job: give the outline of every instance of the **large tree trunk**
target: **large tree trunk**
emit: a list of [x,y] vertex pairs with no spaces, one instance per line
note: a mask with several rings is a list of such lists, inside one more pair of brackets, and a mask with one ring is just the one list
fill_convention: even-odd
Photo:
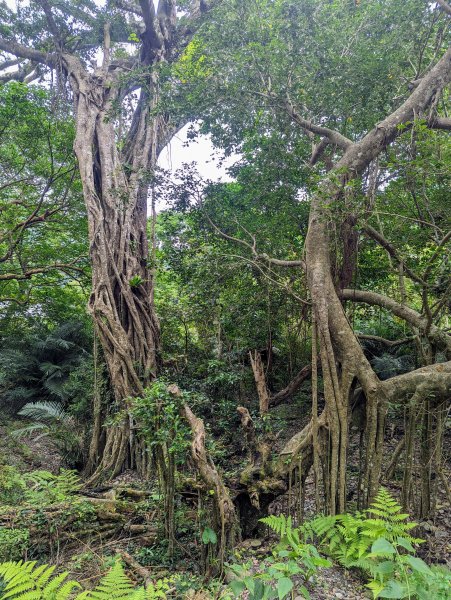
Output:
[[[74,147],[77,156],[88,218],[92,280],[92,289],[89,306],[108,367],[116,403],[112,413],[118,413],[115,425],[107,428],[103,448],[95,444],[90,446],[99,449],[99,460],[91,479],[114,477],[126,466],[138,466],[144,475],[148,469],[148,454],[135,439],[133,423],[128,413],[127,399],[138,396],[156,376],[158,363],[159,327],[153,304],[153,266],[150,259],[147,236],[147,197],[159,152],[182,124],[172,125],[157,111],[159,87],[158,68],[160,64],[175,59],[194,33],[200,16],[210,8],[210,2],[193,2],[183,24],[178,30],[176,3],[172,0],[161,0],[156,10],[153,0],[140,0],[140,14],[145,25],[140,35],[142,43],[139,57],[129,61],[111,60],[109,24],[104,25],[104,52],[102,66],[90,72],[76,55],[61,53],[59,59],[69,79],[74,98],[76,137]],[[127,121],[127,115],[121,115],[123,101],[130,91],[140,89],[127,135],[123,138],[115,124],[116,117]],[[139,66],[137,79],[132,81],[129,73]],[[52,31],[52,16],[46,13]]]
[[75,57],[65,57],[74,96],[76,131],[74,148],[77,156],[88,218],[92,275],[92,290],[89,301],[89,310],[92,315],[109,371],[116,404],[116,411],[122,411],[118,422],[107,429],[105,442],[93,478],[116,475],[126,466],[134,467],[137,461],[145,471],[145,461],[136,459],[134,452],[140,452],[140,446],[134,442],[132,424],[127,413],[127,399],[139,395],[156,376],[159,342],[159,327],[152,301],[153,283],[146,229],[147,223],[147,197],[151,174],[156,162],[160,122],[160,117],[151,115],[150,93],[156,95],[156,83],[149,77],[149,89],[141,92],[131,129],[132,135],[123,155],[119,155],[112,113],[114,101],[118,99],[119,87],[112,82],[107,69],[102,68],[90,75]]
[[331,513],[345,511],[346,489],[346,462],[348,446],[350,409],[350,395],[354,382],[358,381],[366,397],[366,414],[365,466],[363,498],[367,503],[376,492],[380,477],[384,424],[388,386],[382,385],[368,362],[347,318],[339,297],[339,282],[334,280],[330,257],[332,240],[330,235],[334,218],[332,206],[344,202],[344,191],[348,182],[361,174],[389,143],[399,135],[399,125],[411,123],[417,115],[422,115],[434,99],[451,79],[451,51],[448,51],[428,75],[423,78],[417,88],[403,105],[373,129],[359,142],[348,145],[343,155],[324,181],[318,193],[313,197],[306,246],[306,263],[308,283],[319,337],[327,420],[330,431],[329,509]]

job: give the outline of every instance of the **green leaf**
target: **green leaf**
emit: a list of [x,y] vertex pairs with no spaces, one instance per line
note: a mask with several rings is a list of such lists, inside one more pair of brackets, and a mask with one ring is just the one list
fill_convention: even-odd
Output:
[[208,528],[205,528],[202,534],[202,542],[206,545],[210,543],[212,544],[216,544],[217,542],[217,536],[215,532],[211,528],[207,527]]
[[256,580],[253,595],[254,600],[261,600],[264,598],[265,592],[265,586],[261,580]]
[[230,582],[229,586],[235,596],[239,596],[241,592],[245,589],[245,584],[240,580],[235,579]]
[[415,550],[409,540],[403,537],[398,537],[397,540],[398,545],[402,546],[404,548],[410,552],[415,552]]
[[385,561],[384,561],[379,564],[374,568],[374,572],[381,575],[391,575],[394,571],[395,563],[389,560]]
[[393,554],[397,553],[393,545],[389,541],[384,538],[379,538],[372,544],[371,551],[371,555],[382,555]]
[[290,578],[284,577],[283,577],[278,580],[277,587],[277,591],[279,599],[280,600],[281,600],[291,591],[293,587],[293,583]]
[[433,573],[426,563],[421,559],[417,557],[409,555],[402,556],[402,561],[408,564],[416,571],[429,576],[433,575]]
[[387,584],[379,594],[380,597],[382,598],[401,599],[405,597],[406,592],[405,588],[401,584],[394,580],[390,580]]
[[384,585],[379,582],[380,581],[373,580],[369,582],[371,583],[366,584],[365,586],[373,592],[373,598],[377,598],[378,597],[380,592],[384,589]]
[[299,590],[304,597],[305,598],[308,600],[310,600],[311,597],[309,592],[305,586],[303,585],[301,585],[299,589]]

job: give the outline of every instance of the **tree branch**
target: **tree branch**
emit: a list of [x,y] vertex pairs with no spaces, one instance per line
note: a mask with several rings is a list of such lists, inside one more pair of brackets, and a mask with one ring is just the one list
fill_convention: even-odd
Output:
[[450,16],[451,16],[451,7],[446,0],[436,0],[436,1],[440,6],[444,12]]
[[153,0],[139,0],[146,29],[140,36],[143,42],[143,46],[141,54],[141,60],[144,64],[148,64],[149,55],[149,51],[153,51],[163,48],[164,41],[156,15]]
[[40,5],[42,9],[45,14],[49,28],[49,29],[55,40],[56,45],[60,50],[62,47],[61,38],[59,29],[54,20],[51,7],[47,0],[38,0],[38,4]]
[[366,233],[382,247],[386,250],[391,257],[399,264],[402,265],[404,272],[414,281],[426,288],[428,284],[422,278],[417,275],[408,267],[406,265],[403,259],[399,255],[396,249],[382,234],[372,227],[366,224],[362,229]]
[[435,400],[443,398],[450,399],[449,392],[451,388],[451,361],[431,365],[391,378],[381,382],[381,387],[385,390],[390,401],[398,401],[412,396],[420,386],[424,387],[426,393],[434,396]]
[[432,129],[441,130],[451,131],[451,118],[439,117],[435,117],[428,122],[428,127]]
[[287,99],[285,103],[285,108],[293,121],[299,125],[305,130],[321,136],[327,138],[330,143],[345,150],[346,150],[354,143],[337,131],[322,126],[316,125],[312,122],[301,117],[296,111],[289,99]]
[[310,364],[303,367],[285,388],[274,394],[270,397],[269,402],[269,406],[272,407],[277,406],[286,400],[292,397],[299,389],[304,381],[310,377],[312,369]]
[[384,308],[400,318],[408,322],[415,327],[432,340],[440,348],[446,349],[447,353],[451,354],[451,337],[434,325],[429,325],[427,318],[416,311],[384,295],[374,292],[363,290],[344,289],[339,293],[342,299],[374,305]]
[[389,347],[395,347],[411,342],[416,338],[413,336],[409,337],[399,340],[389,340],[380,336],[363,334],[356,334],[359,340],[367,340],[372,341],[383,344]]
[[85,270],[72,264],[55,263],[44,267],[38,267],[24,270],[22,273],[6,273],[0,274],[0,281],[5,281],[18,280],[16,281],[26,280],[30,279],[33,275],[47,273],[54,270],[60,270],[64,272],[69,271],[74,271],[83,274],[85,273]]
[[7,53],[21,58],[28,59],[35,62],[45,64],[49,66],[54,66],[56,59],[56,53],[45,53],[23,45],[11,40],[6,40],[0,37],[0,49]]
[[278,266],[289,267],[298,267],[305,268],[305,262],[301,260],[284,260],[270,257],[266,253],[258,254],[256,247],[256,238],[246,230],[245,230],[252,239],[252,244],[241,239],[230,235],[226,233],[217,226],[205,210],[201,204],[201,207],[205,216],[215,231],[223,238],[238,244],[243,245],[250,250],[256,261],[263,260],[268,263]]
[[330,144],[330,140],[326,137],[325,137],[321,139],[319,143],[314,146],[312,151],[312,155],[310,159],[310,166],[314,166],[318,161],[321,157],[329,144]]

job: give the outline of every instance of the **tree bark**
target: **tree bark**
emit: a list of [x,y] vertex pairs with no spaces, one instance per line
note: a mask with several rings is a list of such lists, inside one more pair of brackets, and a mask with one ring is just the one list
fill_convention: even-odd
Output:
[[[155,165],[158,140],[158,117],[150,117],[150,110],[144,108],[149,103],[149,92],[141,91],[133,138],[129,147],[130,158],[126,168],[117,148],[113,119],[110,114],[119,91],[106,70],[102,70],[90,75],[76,58],[64,57],[74,95],[76,131],[74,147],[78,162],[87,210],[92,270],[92,290],[89,301],[89,310],[92,315],[108,367],[118,410],[126,409],[127,398],[138,396],[156,375],[159,343],[159,326],[151,300],[152,280],[146,231],[147,217],[147,194],[149,183],[149,172]],[[118,424],[107,429],[105,446],[102,459],[93,475],[94,480],[101,476],[115,477],[125,465],[134,466],[134,444],[129,417],[125,414]]]
[[365,394],[367,417],[365,448],[366,453],[363,498],[367,503],[376,492],[380,476],[382,448],[378,447],[383,439],[384,416],[387,397],[386,386],[382,386],[367,360],[349,323],[340,300],[333,274],[330,255],[333,212],[330,207],[343,202],[343,192],[347,183],[358,176],[400,133],[399,124],[409,125],[418,115],[422,115],[451,79],[451,49],[422,80],[408,99],[395,111],[380,123],[361,140],[347,147],[342,157],[325,178],[319,190],[312,199],[309,227],[306,242],[306,264],[308,284],[318,330],[327,420],[330,428],[331,448],[329,465],[330,489],[330,513],[344,512],[346,495],[346,461],[348,440],[349,398],[354,379],[358,380]]
[[261,415],[265,414],[269,411],[270,398],[266,383],[265,371],[260,353],[256,349],[253,354],[250,350],[249,355],[259,400],[259,410]]

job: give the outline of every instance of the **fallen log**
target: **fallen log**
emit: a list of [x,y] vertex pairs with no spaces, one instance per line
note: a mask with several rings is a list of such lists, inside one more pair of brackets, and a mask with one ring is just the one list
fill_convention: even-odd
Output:
[[0,513],[0,528],[13,531],[19,529],[28,529],[29,545],[39,547],[41,551],[50,551],[63,542],[70,542],[87,544],[94,541],[104,542],[115,538],[140,539],[145,538],[149,542],[156,539],[158,534],[155,522],[148,522],[148,507],[140,506],[140,502],[108,498],[96,498],[74,495],[73,500],[48,506],[40,507],[25,505],[14,507],[5,507]]

